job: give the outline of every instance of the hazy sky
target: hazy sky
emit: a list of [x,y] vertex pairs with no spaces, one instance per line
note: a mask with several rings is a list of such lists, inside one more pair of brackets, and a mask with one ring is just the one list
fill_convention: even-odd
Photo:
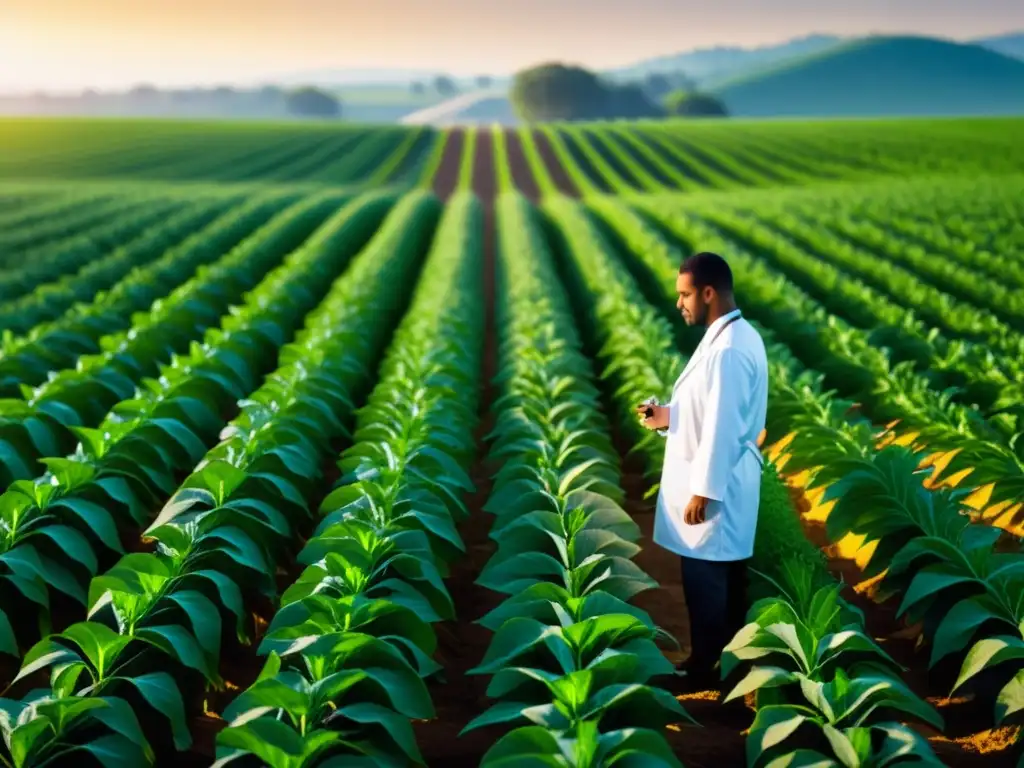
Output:
[[316,68],[438,68],[455,74],[504,73],[544,60],[558,59],[597,68],[626,64],[651,56],[718,44],[758,45],[814,32],[848,35],[875,32],[913,32],[961,39],[1024,29],[1024,0],[0,0],[0,88],[38,88],[121,87],[141,82],[168,85],[250,82]]

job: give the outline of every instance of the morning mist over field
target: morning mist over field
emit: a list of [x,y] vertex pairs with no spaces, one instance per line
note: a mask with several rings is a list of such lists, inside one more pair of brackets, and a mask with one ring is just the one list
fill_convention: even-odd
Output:
[[724,0],[712,3],[695,0],[512,0],[506,3],[459,0],[157,0],[145,3],[123,0],[6,0],[0,7],[0,89],[120,89],[143,83],[171,87],[243,84],[268,81],[309,70],[398,69],[441,71],[454,75],[507,74],[543,60],[565,60],[599,70],[618,67],[656,56],[719,45],[762,46],[813,33],[852,36],[874,33],[912,33],[966,40],[1024,28],[1024,4],[1010,0],[861,0],[857,2],[816,2],[812,0]]

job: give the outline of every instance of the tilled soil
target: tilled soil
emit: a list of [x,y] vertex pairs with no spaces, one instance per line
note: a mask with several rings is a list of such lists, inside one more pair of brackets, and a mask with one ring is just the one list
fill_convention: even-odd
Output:
[[479,400],[479,421],[476,433],[478,459],[470,474],[477,491],[466,500],[470,515],[459,528],[466,550],[466,555],[455,564],[446,583],[455,605],[456,620],[437,624],[438,643],[437,662],[444,666],[444,682],[430,682],[429,689],[438,716],[434,720],[414,724],[417,742],[429,766],[478,766],[484,754],[505,729],[497,728],[478,729],[460,737],[459,733],[470,721],[495,703],[486,697],[487,676],[466,674],[483,659],[491,638],[491,632],[475,622],[500,603],[504,596],[478,586],[474,582],[495,550],[495,543],[487,536],[494,518],[482,510],[490,494],[491,478],[496,469],[487,460],[487,446],[484,439],[493,427],[491,408],[495,396],[492,381],[496,373],[497,345],[494,317],[495,267],[495,239],[493,201],[496,187],[492,136],[487,130],[478,133],[472,178],[473,191],[484,204],[483,289],[487,309],[483,343],[482,391]]
[[457,186],[459,181],[465,136],[464,128],[452,128],[443,149],[441,161],[433,180],[433,191],[438,197],[445,199],[453,193]]
[[515,130],[506,130],[505,135],[507,155],[513,182],[517,189],[532,202],[539,201],[540,191],[524,151],[519,133]]
[[546,134],[539,130],[533,130],[533,137],[539,153],[553,182],[561,193],[573,197],[579,197],[579,192],[567,171],[561,164]]

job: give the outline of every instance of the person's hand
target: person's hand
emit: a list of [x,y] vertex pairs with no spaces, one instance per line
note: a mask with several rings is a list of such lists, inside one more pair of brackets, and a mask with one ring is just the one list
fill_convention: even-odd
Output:
[[689,525],[697,525],[705,522],[706,516],[706,509],[710,499],[699,496],[692,496],[684,511],[684,522]]
[[[654,404],[642,403],[636,406],[636,413],[641,418],[641,422],[644,427],[651,430],[662,429],[668,428],[669,424],[669,407]],[[649,407],[653,412],[651,417],[646,417],[646,411]]]

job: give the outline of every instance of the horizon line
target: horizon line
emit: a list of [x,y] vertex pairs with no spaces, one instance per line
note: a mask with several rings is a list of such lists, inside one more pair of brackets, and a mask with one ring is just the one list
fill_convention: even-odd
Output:
[[[69,96],[91,91],[100,94],[125,94],[139,87],[151,87],[161,91],[210,90],[221,87],[243,90],[255,90],[265,87],[297,87],[317,84],[313,82],[294,82],[299,77],[315,78],[318,74],[372,72],[416,73],[410,77],[398,75],[389,79],[372,79],[338,83],[336,87],[382,86],[400,86],[422,77],[444,75],[456,80],[472,79],[481,76],[502,79],[513,77],[518,70],[489,72],[426,67],[421,68],[367,64],[355,66],[322,67],[223,80],[192,81],[187,83],[169,83],[165,81],[137,81],[117,87],[100,87],[89,85],[52,87],[47,85],[0,87],[0,97]],[[858,34],[840,34],[818,30],[778,38],[774,41],[751,45],[722,42],[661,53],[623,63],[596,67],[580,62],[554,57],[539,59],[537,63],[557,62],[579,66],[600,74],[631,69],[653,61],[692,54],[723,50],[758,51],[816,37],[829,37],[847,41],[875,37],[906,38],[923,38],[965,44],[975,44],[979,41],[1024,34],[1024,29],[1012,28],[979,36],[953,36],[910,31],[898,32],[881,32],[869,31]]]

